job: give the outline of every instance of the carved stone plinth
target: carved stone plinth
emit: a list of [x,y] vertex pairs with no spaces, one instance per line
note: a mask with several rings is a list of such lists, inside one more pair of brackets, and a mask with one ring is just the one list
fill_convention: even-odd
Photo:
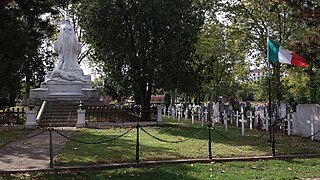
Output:
[[99,99],[99,95],[97,91],[91,87],[91,85],[86,83],[78,82],[75,81],[71,82],[50,82],[42,84],[40,88],[30,90],[30,97],[31,99],[42,100],[59,99],[64,100],[81,100],[85,101],[89,100],[94,101],[98,101]]

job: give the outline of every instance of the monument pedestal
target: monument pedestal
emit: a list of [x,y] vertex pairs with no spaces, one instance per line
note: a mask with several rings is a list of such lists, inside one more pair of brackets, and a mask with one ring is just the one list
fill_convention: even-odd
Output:
[[32,89],[30,92],[30,98],[36,100],[40,100],[40,101],[53,99],[56,100],[71,100],[92,101],[98,101],[99,99],[99,95],[97,91],[91,87],[90,83],[86,83],[78,81],[54,81],[50,82],[42,83],[40,88]]

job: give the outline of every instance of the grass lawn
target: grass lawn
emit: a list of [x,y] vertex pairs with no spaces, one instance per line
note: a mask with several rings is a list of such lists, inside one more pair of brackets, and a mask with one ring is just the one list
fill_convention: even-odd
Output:
[[[201,179],[289,179],[320,178],[320,158],[311,158],[309,159],[274,160],[249,162],[206,163],[161,165],[135,168],[122,168],[110,170],[84,170],[73,172],[69,171],[59,172],[29,173],[5,175],[0,175],[0,180],[5,179],[140,179],[189,179],[194,180]],[[180,159],[183,158],[207,158],[208,154],[208,131],[206,127],[199,124],[181,123],[171,121],[161,127],[144,127],[145,130],[158,138],[170,141],[188,140],[180,143],[171,143],[161,142],[151,137],[140,129],[140,160]],[[68,142],[61,153],[55,165],[64,165],[68,166],[72,165],[108,163],[113,162],[135,162],[136,138],[136,130],[135,128],[126,135],[114,141],[101,144],[84,144],[72,141]],[[212,130],[212,151],[213,157],[233,157],[246,156],[271,155],[271,146],[267,141],[269,137],[268,133],[264,131],[251,130],[249,133],[247,128],[245,137],[241,137],[241,128],[233,127],[229,127],[227,132],[223,126],[216,124],[214,128],[218,131]],[[292,136],[290,137],[283,134],[276,134],[276,155],[320,153],[320,142],[300,137]],[[89,142],[96,142],[103,141],[117,137],[131,128],[119,128],[109,127],[104,129],[79,129],[73,133],[72,138],[78,140]],[[0,131],[0,145],[22,136],[28,131]]]
[[177,179],[197,180],[212,179],[288,179],[320,178],[320,158],[315,158],[313,159],[303,159],[281,160],[258,161],[254,162],[236,162],[218,163],[202,164],[198,163],[194,164],[184,164],[164,165],[135,168],[125,168],[110,170],[90,170],[75,172],[70,172],[68,171],[56,173],[29,173],[3,176],[2,179],[80,179],[136,179],[157,180],[168,179],[172,180]]
[[[140,129],[140,155],[140,160],[180,159],[185,158],[208,158],[208,131],[206,127],[196,124],[171,122],[166,125],[159,127],[155,126],[151,127],[143,127],[149,133],[159,138],[170,141],[184,140],[188,139],[187,141],[179,143],[171,143],[161,142],[149,136]],[[91,164],[117,162],[135,162],[136,138],[136,128],[117,140],[102,144],[83,144],[72,141],[68,142],[61,153],[57,162],[54,163],[57,165],[72,165]],[[244,137],[241,136],[241,128],[233,127],[229,127],[227,133],[223,126],[216,124],[215,127],[221,134],[212,129],[212,153],[213,157],[228,157],[251,156],[271,155],[271,146],[267,141],[270,135],[264,131],[251,130],[249,133],[247,129]],[[301,154],[320,153],[320,142],[294,136],[290,137],[279,133],[276,137],[276,155]],[[107,128],[105,129],[80,129],[73,134],[72,138],[83,141],[90,142],[97,142],[115,138],[131,128]]]
[[21,137],[22,137],[32,131],[28,130],[8,130],[0,129],[0,147],[1,147],[12,141]]

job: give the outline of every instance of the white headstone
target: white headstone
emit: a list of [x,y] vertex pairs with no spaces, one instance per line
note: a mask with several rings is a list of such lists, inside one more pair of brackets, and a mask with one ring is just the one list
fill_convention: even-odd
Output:
[[[319,121],[320,117],[320,106],[316,104],[299,104],[296,108],[296,113],[293,117],[292,132],[294,135],[300,135],[305,137],[309,137],[310,136],[311,128],[311,124],[310,124],[306,121],[310,121],[311,120],[310,117],[313,116],[313,121]],[[313,130],[314,132],[318,132],[320,130],[320,126],[319,123],[313,123]],[[314,136],[314,139],[320,139],[320,134],[318,134]]]
[[292,125],[291,127],[292,119],[290,115],[291,114],[287,114],[287,118],[285,120],[287,123],[287,133],[290,137],[291,133],[291,129]]
[[281,101],[280,104],[280,117],[281,119],[286,117],[287,115],[287,102],[283,101]]
[[219,103],[217,103],[213,105],[213,114],[212,118],[215,119],[212,121],[219,122],[219,118],[220,114],[219,109]]

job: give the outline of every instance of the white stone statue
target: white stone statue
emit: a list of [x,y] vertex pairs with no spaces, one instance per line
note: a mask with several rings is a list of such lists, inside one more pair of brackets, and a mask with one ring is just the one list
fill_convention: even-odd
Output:
[[56,66],[52,72],[47,73],[45,82],[56,81],[81,81],[85,82],[90,81],[83,76],[83,72],[78,63],[78,55],[81,51],[81,44],[77,42],[72,23],[71,19],[67,16],[61,20],[60,25],[60,33],[58,39],[54,44],[54,48],[56,52],[58,52],[59,56],[59,60]]
[[73,26],[71,21],[69,17],[66,17],[60,21],[60,34],[57,41],[54,43],[54,47],[55,51],[59,53],[59,60],[58,64],[55,69],[68,71],[69,70],[76,70],[80,69],[80,65],[79,67],[77,56],[81,51],[81,47],[80,43],[77,42],[75,35]]
[[36,100],[51,100],[55,99],[60,100],[81,100],[85,101],[89,100],[95,101],[99,101],[99,94],[92,86],[90,75],[84,75],[83,71],[78,63],[78,56],[81,50],[81,45],[77,42],[72,23],[70,17],[66,17],[61,20],[60,25],[60,32],[59,36],[57,40],[54,44],[54,49],[59,53],[59,58],[54,69],[46,73],[45,81],[41,83],[40,88],[32,89],[30,92],[30,98]]

